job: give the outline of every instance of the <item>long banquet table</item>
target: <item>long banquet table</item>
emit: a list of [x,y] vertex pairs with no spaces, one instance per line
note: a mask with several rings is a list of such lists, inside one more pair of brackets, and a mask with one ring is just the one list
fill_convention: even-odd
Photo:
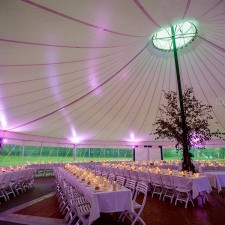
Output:
[[217,171],[219,172],[205,172],[204,174],[207,176],[212,187],[216,188],[218,191],[218,193],[221,192],[223,187],[225,187],[225,170],[224,172],[220,171],[222,172]]
[[197,196],[198,198],[199,193],[204,192],[210,193],[212,190],[212,189],[209,182],[208,178],[205,176],[201,176],[199,177],[195,177],[197,178],[193,177],[189,178],[190,177],[186,178],[189,179],[191,183],[192,187],[192,197],[194,200]]
[[[192,191],[192,198],[194,199],[199,196],[199,195],[201,192],[205,192],[209,193],[213,190],[212,189],[208,179],[206,175],[202,174],[204,175],[198,176],[200,177],[190,176],[191,177],[186,176],[186,185],[191,187]],[[131,174],[133,170],[129,169],[121,169],[109,167],[97,167],[98,169],[100,168],[102,172],[103,171],[105,171],[117,175],[124,176],[120,173],[123,172],[126,176],[131,175]],[[149,183],[151,183],[151,173],[154,173],[145,171],[134,170],[136,174],[136,178],[131,178],[133,179],[140,180],[140,179]],[[171,180],[173,177],[178,175],[171,175]],[[144,176],[145,178],[145,179],[143,178]]]
[[123,187],[119,190],[115,191],[101,190],[96,191],[93,187],[89,187],[77,179],[76,180],[75,176],[70,173],[62,168],[59,168],[59,172],[63,177],[65,179],[73,186],[77,188],[85,197],[87,199],[91,206],[91,208],[89,220],[89,224],[90,224],[98,218],[100,217],[100,213],[102,212],[104,213],[121,212],[126,210],[134,212],[132,201],[132,195],[130,190],[124,187]]
[[[201,192],[205,192],[210,193],[212,190],[208,179],[207,176],[203,176],[205,175],[197,177],[193,176],[185,176],[185,184],[186,186],[191,188],[192,192],[192,199],[194,199],[198,197]],[[149,175],[149,180],[147,177],[147,180],[151,181],[151,173],[149,172],[137,171],[138,178],[139,177],[143,177],[144,175],[144,174],[148,177]],[[173,177],[174,177],[179,175],[170,175],[170,177],[173,184]]]
[[9,170],[4,172],[0,171],[0,185],[4,179],[4,178],[6,174],[11,174],[9,175],[15,174],[20,175],[18,174],[24,173],[24,174],[30,171],[33,171],[33,169],[30,168],[26,169],[16,170],[16,169],[12,171]]
[[[213,190],[212,189],[209,182],[208,178],[205,176],[201,176],[197,177],[191,176],[190,177],[186,176],[185,178],[186,182],[184,183],[188,186],[186,187],[191,187],[192,193],[192,199],[194,199],[198,197],[201,192],[205,192],[209,193]],[[151,173],[148,172],[144,172],[145,173],[146,173],[146,176],[151,176]],[[179,175],[170,175],[173,183],[173,177]],[[137,171],[138,174],[141,173],[143,177],[143,172]],[[141,176],[141,175],[137,175],[140,176]]]

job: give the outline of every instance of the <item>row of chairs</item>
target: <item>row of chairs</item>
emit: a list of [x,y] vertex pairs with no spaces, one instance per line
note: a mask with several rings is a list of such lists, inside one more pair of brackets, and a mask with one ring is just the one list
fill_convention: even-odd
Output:
[[0,187],[0,198],[4,198],[5,201],[9,200],[10,195],[12,195],[15,197],[20,194],[20,191],[22,193],[34,187],[34,183],[33,185],[34,179],[34,170],[30,169],[25,169],[27,170],[16,171],[3,173],[5,175],[1,174]]
[[[57,169],[54,170],[56,179],[55,186],[55,191],[59,204],[60,211],[65,215],[65,219],[69,225],[75,222],[75,224],[80,224],[80,223],[85,225],[89,224],[89,218],[91,207],[91,205],[79,191],[77,188],[69,184],[57,171]],[[141,182],[136,182],[135,180],[127,179],[123,177],[117,176],[115,180],[119,185],[124,186],[131,190],[133,207],[135,212],[125,211],[121,213],[118,219],[121,223],[126,217],[130,220],[132,225],[139,221],[144,225],[146,224],[140,216],[144,208],[146,202],[148,191],[148,184]],[[113,176],[106,178],[113,180]]]
[[[173,176],[165,174],[151,173],[141,172],[143,171],[124,170],[123,173],[123,177],[127,179],[131,179],[137,181],[135,182],[140,182],[140,181],[148,184],[149,186],[149,190],[151,193],[152,197],[155,195],[159,195],[159,199],[165,200],[165,198],[169,198],[170,199],[170,203],[172,203],[175,198],[175,205],[176,205],[178,201],[183,202],[185,202],[185,208],[187,208],[188,202],[191,202],[194,207],[194,203],[191,196],[192,187],[188,183],[187,185],[187,180],[185,177]],[[107,175],[111,181],[114,178],[116,181],[117,177],[121,177],[121,173],[117,174],[116,173],[117,170],[109,170],[114,173],[109,173],[105,171],[100,172],[102,171],[96,170],[98,171],[95,171],[97,175],[101,175],[107,177]],[[207,196],[205,192],[200,194],[204,203],[206,199],[207,201]]]
[[75,224],[80,224],[88,225],[89,223],[89,218],[91,206],[89,203],[82,194],[78,191],[76,187],[73,186],[69,183],[58,173],[57,169],[54,169],[54,173],[56,178],[55,185],[55,194],[58,200],[60,211],[64,216],[65,219],[68,224],[68,225]]
[[53,173],[53,169],[54,167],[58,167],[62,164],[58,163],[53,163],[55,164],[35,164],[27,165],[27,168],[31,168],[34,169],[35,173],[35,177],[44,177],[51,176],[55,175]]

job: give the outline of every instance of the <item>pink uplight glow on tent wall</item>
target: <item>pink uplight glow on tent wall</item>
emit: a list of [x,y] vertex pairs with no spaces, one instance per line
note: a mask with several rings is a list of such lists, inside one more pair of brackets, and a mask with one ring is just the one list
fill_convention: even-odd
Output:
[[4,115],[0,113],[0,119],[1,129],[6,130],[7,126],[7,122],[5,116]]
[[134,142],[136,146],[136,143],[140,142],[140,140],[136,138],[134,132],[130,132],[129,137],[128,139],[127,137],[125,141],[128,141],[132,146],[133,144]]
[[79,141],[81,141],[79,137],[71,137],[73,138],[69,138],[72,143],[77,144],[81,142]]
[[[94,89],[98,87],[100,82],[98,82],[97,73],[96,68],[92,66],[96,65],[94,64],[96,63],[92,61],[88,63],[88,77],[87,75],[91,89]],[[99,88],[95,90],[94,94],[97,96],[101,95],[101,88]]]
[[135,140],[134,133],[132,132],[131,131],[130,136],[131,140]]
[[[109,20],[110,18],[107,11],[104,7],[104,4],[100,5],[99,6],[98,11],[93,11],[94,15],[90,15],[95,19],[95,24],[96,24],[100,27],[109,27],[112,21]],[[91,42],[93,46],[104,46],[108,44],[106,43],[108,34],[102,29],[92,29]],[[102,82],[98,80],[99,75],[97,71],[96,72],[96,67],[92,67],[97,63],[94,59],[94,61],[89,61],[87,67],[89,68],[88,71],[88,76],[87,76],[91,87],[94,89],[99,86],[99,84]],[[90,49],[88,54],[90,58],[95,58],[99,56],[99,50]],[[97,88],[94,93],[97,97],[102,95],[101,88]]]
[[77,136],[77,133],[74,127],[71,128],[72,132],[72,137],[69,138],[69,139],[72,143],[76,144],[80,143],[81,139],[81,138]]
[[[59,73],[59,72],[57,68],[57,65],[51,65],[47,67],[47,74],[53,75],[52,76],[49,81],[48,79],[48,84],[50,87],[53,86],[50,90],[54,99],[55,99],[55,102],[57,102],[57,108],[61,108],[62,109],[58,111],[62,116],[62,118],[64,121],[65,119],[67,124],[71,124],[72,122],[72,120],[68,114],[69,114],[67,109],[66,108],[62,108],[63,106],[64,98],[63,100],[63,95],[59,94],[62,90],[61,90],[60,86],[57,85],[61,83],[60,82],[58,76],[53,76],[56,75]],[[57,59],[58,59],[56,50],[51,49],[51,51],[49,50],[47,54],[47,61],[57,61]]]
[[192,147],[194,147],[198,148],[199,146],[199,144],[200,138],[192,138],[191,143]]
[[102,27],[99,29],[93,29],[92,36],[92,38],[93,42],[96,40],[99,42],[97,43],[93,43],[94,45],[99,45],[104,46],[107,40],[107,38],[108,34],[102,28],[109,28],[113,22],[110,16],[110,12],[109,11],[105,6],[104,4],[100,4],[98,7],[98,10],[92,11],[93,15],[92,15],[95,21],[95,25],[96,24],[100,27]]
[[80,135],[82,136],[80,136],[76,135],[68,138],[73,144],[78,144],[85,140],[85,136]]
[[67,138],[69,140],[73,143],[76,144],[84,142],[82,141],[86,142],[85,141],[90,139],[91,138],[93,134],[86,132],[79,131],[79,132],[74,128],[76,127],[72,127],[71,130],[71,135],[68,135]]

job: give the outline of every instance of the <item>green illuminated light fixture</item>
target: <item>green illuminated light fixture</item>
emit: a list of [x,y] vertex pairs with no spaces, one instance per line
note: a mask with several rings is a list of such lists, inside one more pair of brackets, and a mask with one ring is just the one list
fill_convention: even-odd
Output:
[[[195,25],[193,23],[189,22],[182,22],[184,23],[180,23],[173,26],[174,30],[175,36],[174,36],[176,40],[176,44],[177,50],[186,46],[194,40],[197,34],[197,29]],[[154,34],[152,38],[153,45],[157,48],[161,50],[168,51],[172,51],[173,49],[172,36],[171,27],[168,27]]]

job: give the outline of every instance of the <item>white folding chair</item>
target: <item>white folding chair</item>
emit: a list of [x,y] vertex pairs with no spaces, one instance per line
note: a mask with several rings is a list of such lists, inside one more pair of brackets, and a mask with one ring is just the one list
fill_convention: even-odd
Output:
[[27,185],[28,189],[30,189],[34,187],[34,170],[29,170],[27,175],[26,178],[25,183],[26,181],[26,187]]
[[19,178],[19,171],[15,171],[11,173],[11,176],[8,188],[7,187],[5,191],[9,197],[10,193],[11,194],[15,197],[16,197],[15,191],[15,187]]
[[125,184],[125,188],[126,187],[131,190],[132,195],[132,199],[133,197],[135,192],[136,182],[135,180],[127,179]]
[[0,196],[4,197],[5,202],[6,201],[9,200],[9,197],[6,191],[8,189],[10,182],[11,177],[11,173],[5,173],[5,174],[0,185],[0,191],[2,195]]
[[173,199],[175,195],[174,185],[173,184],[171,175],[163,174],[161,174],[161,178],[163,186],[164,193],[163,194],[163,202],[165,199],[165,197],[167,197],[171,199],[170,203],[174,202],[173,201]]
[[89,225],[89,218],[90,214],[91,206],[90,204],[83,204],[79,205],[76,199],[74,203],[74,204],[77,214],[77,215],[79,219],[76,223],[75,225],[80,225],[80,221],[83,225]]
[[118,175],[122,177],[124,177],[124,170],[122,169],[118,169],[119,174]]
[[128,179],[130,179],[130,171],[128,169],[124,169],[123,174],[124,172],[124,176]]
[[191,197],[191,192],[192,188],[190,183],[186,182],[188,181],[186,177],[174,176],[172,176],[173,181],[176,193],[176,195],[175,206],[177,203],[177,201],[184,202],[185,202],[185,207],[186,209],[189,201],[190,201],[194,207],[194,203]]
[[148,183],[147,178],[147,173],[142,171],[138,171],[137,174],[138,172],[138,181],[141,181],[145,183]]
[[52,176],[53,174],[53,164],[49,164],[51,163],[47,164],[46,163],[44,175],[47,176]]
[[153,188],[152,193],[152,199],[154,195],[154,194],[158,194],[159,195],[159,199],[161,199],[163,192],[163,185],[162,183],[160,174],[156,173],[152,173],[150,174],[151,180],[151,184]]
[[72,224],[75,218],[78,217],[78,213],[77,213],[75,205],[75,201],[76,201],[78,206],[85,205],[85,204],[89,204],[88,202],[82,194],[81,196],[81,192],[80,194],[74,186],[73,188],[70,184],[66,184],[68,185],[64,192],[65,196],[66,196],[68,205],[65,207],[62,213],[64,215],[65,213],[65,218],[68,223],[68,225]]
[[130,171],[130,176],[132,180],[134,180],[138,181],[138,175],[137,171],[131,170]]
[[46,164],[38,164],[38,170],[37,168],[36,176],[40,176],[41,177],[45,176],[45,170]]
[[125,216],[126,217],[132,222],[131,225],[133,225],[138,221],[140,221],[143,225],[147,225],[146,224],[142,218],[140,216],[145,206],[146,201],[147,197],[148,190],[148,186],[147,184],[142,182],[138,182],[136,187],[134,197],[132,201],[133,203],[134,212],[130,212],[128,211],[124,212],[124,215],[123,220]]
[[101,176],[107,179],[109,175],[107,172],[102,172],[102,175]]
[[108,180],[112,182],[115,181],[116,176],[114,175],[116,174],[109,174],[108,179]]
[[120,186],[124,186],[125,185],[125,181],[126,181],[125,177],[118,176],[116,177],[116,181]]

